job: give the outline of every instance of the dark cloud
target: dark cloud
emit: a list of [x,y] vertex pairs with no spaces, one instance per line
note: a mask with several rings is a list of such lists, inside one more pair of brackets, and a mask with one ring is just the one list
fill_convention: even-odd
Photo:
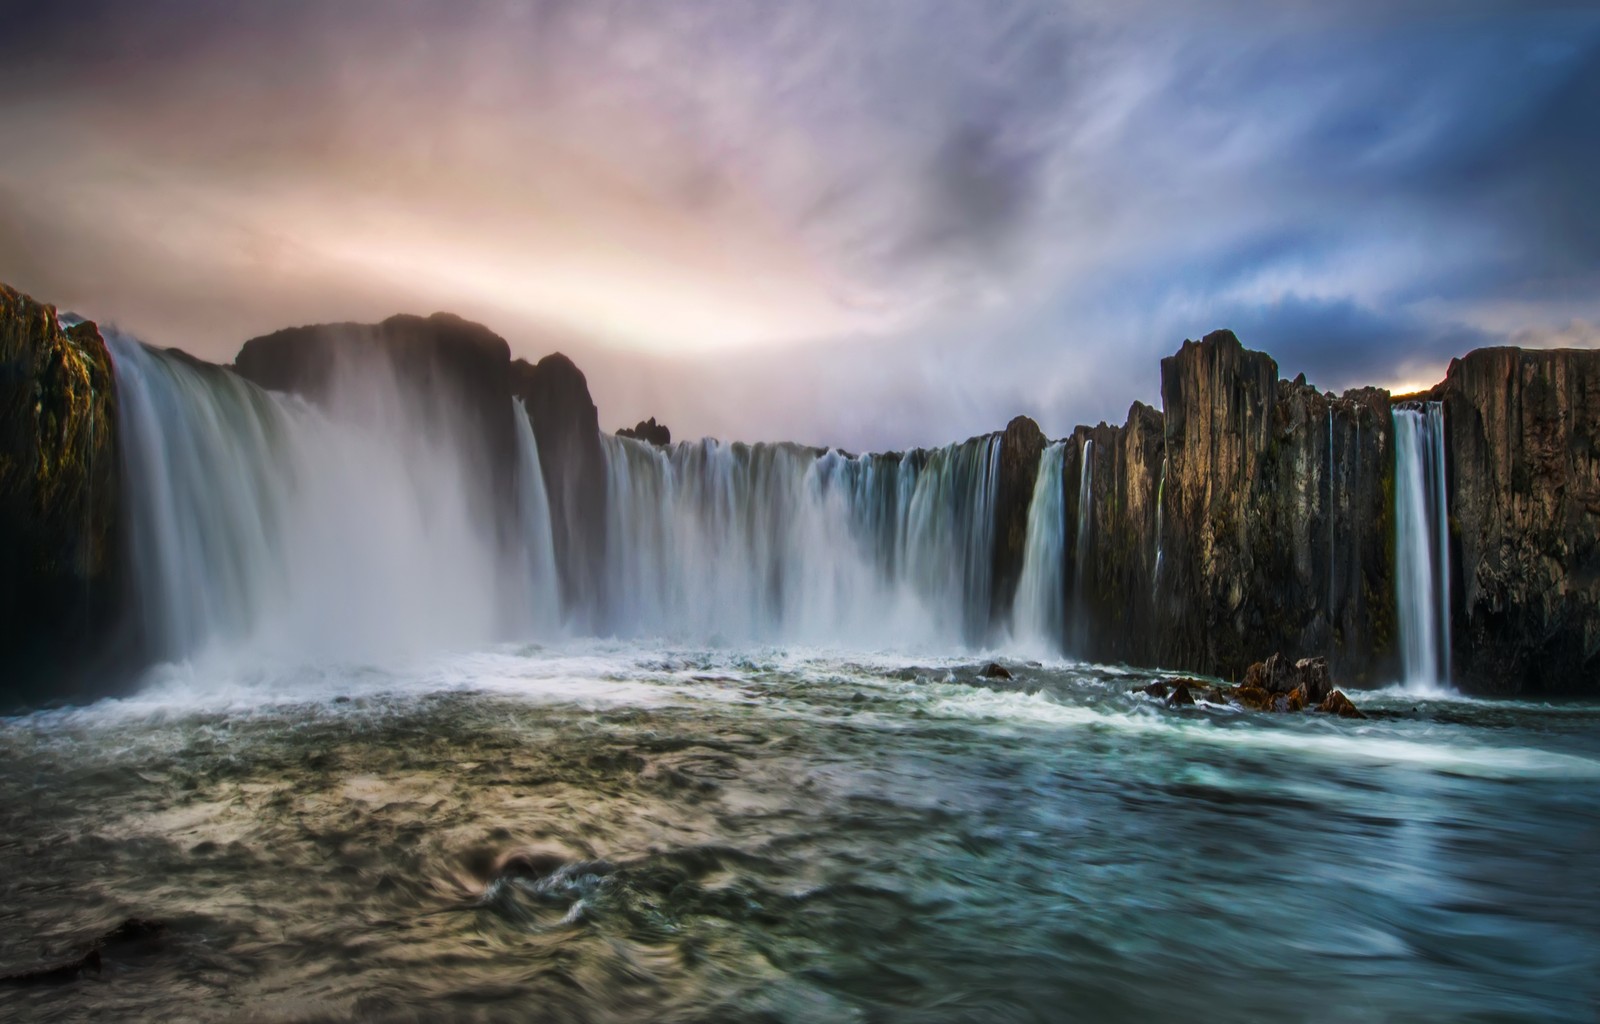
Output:
[[[964,436],[1025,410],[1059,434],[1078,420],[1119,419],[1131,399],[1156,397],[1156,358],[1220,325],[1328,387],[1426,377],[1468,346],[1519,338],[1593,339],[1600,305],[1600,13],[1592,4],[1465,0],[1167,3],[1150,0],[950,0],[938,3],[586,0],[354,0],[219,4],[204,0],[66,0],[0,10],[0,129],[9,141],[0,161],[0,276],[226,359],[239,338],[277,324],[449,307],[487,320],[533,354],[548,319],[588,336],[590,372],[608,422],[661,414],[679,431],[798,437],[870,448]],[[680,316],[682,304],[719,306],[753,341],[741,354],[639,356],[606,347]],[[621,329],[600,314],[640,309]]]

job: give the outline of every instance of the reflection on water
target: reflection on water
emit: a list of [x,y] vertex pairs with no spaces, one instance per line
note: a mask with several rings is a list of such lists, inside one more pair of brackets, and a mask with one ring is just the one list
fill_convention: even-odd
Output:
[[22,1019],[881,1021],[1180,1019],[1237,1020],[1593,1020],[1600,984],[1600,708],[1369,696],[1372,721],[1266,717],[1213,708],[1172,710],[1127,691],[1147,674],[1076,666],[1013,666],[1017,678],[998,690],[967,663],[841,659],[782,652],[665,652],[594,645],[574,651],[499,651],[398,671],[350,667],[236,677],[193,667],[129,701],[0,721],[0,973],[66,957],[128,916],[166,921],[163,939],[68,984],[0,987],[0,1016]]

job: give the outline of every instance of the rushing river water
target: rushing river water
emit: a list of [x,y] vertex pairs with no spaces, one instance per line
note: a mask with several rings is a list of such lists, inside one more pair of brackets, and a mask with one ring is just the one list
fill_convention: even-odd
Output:
[[1371,721],[1170,708],[1129,690],[1150,674],[1083,666],[1013,664],[1014,682],[979,679],[982,662],[843,657],[785,649],[698,652],[596,642],[548,650],[507,648],[396,669],[170,670],[134,698],[0,721],[0,973],[64,958],[129,916],[166,922],[160,940],[106,951],[101,970],[62,984],[0,987],[0,1019],[729,1021],[1596,1020],[1600,985],[1600,707],[1362,694]]

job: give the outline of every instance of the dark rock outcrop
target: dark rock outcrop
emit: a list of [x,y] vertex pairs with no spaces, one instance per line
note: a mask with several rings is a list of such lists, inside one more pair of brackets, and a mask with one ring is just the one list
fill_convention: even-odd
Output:
[[995,662],[991,662],[981,670],[980,675],[983,678],[990,679],[1009,680],[1013,678],[1013,674],[1003,666]]
[[647,420],[641,421],[633,428],[623,428],[616,431],[616,436],[630,438],[642,441],[662,447],[671,446],[671,430],[664,424],[659,424],[653,416]]
[[1452,557],[1453,659],[1458,684],[1484,692],[1600,693],[1600,351],[1495,349],[1477,350],[1451,363],[1445,381],[1433,394],[1444,402]]
[[1266,661],[1252,664],[1245,674],[1242,686],[1260,689],[1273,694],[1288,694],[1299,690],[1307,703],[1318,703],[1325,699],[1332,687],[1327,660],[1323,658],[1303,658],[1292,663],[1280,653],[1271,655]]
[[34,697],[33,686],[48,684],[50,695],[61,695],[111,632],[119,590],[119,481],[116,392],[108,350],[95,324],[85,322],[63,329],[54,309],[0,284],[0,680],[0,706]]
[[1012,419],[1000,436],[998,476],[995,485],[994,553],[991,582],[991,621],[1000,620],[1011,608],[1022,570],[1027,536],[1028,516],[1039,468],[1040,457],[1046,446],[1046,438],[1036,423],[1026,416],[1018,416]]
[[428,317],[397,315],[376,324],[341,323],[290,328],[246,341],[232,366],[239,375],[267,389],[299,394],[315,402],[332,405],[372,403],[396,394],[403,402],[407,416],[421,417],[432,435],[457,438],[463,464],[475,473],[486,508],[481,509],[484,520],[508,528],[515,476],[515,428],[510,416],[510,350],[506,341],[484,326],[450,314],[438,313]]
[[584,625],[596,625],[604,561],[607,484],[597,410],[589,393],[585,376],[569,358],[557,352],[532,365],[519,359],[510,366],[512,392],[524,401],[531,417],[550,502],[553,534],[567,616]]
[[[1073,588],[1068,646],[1082,656],[1238,677],[1259,649],[1280,649],[1294,656],[1327,655],[1343,675],[1358,681],[1380,677],[1392,664],[1394,644],[1392,569],[1392,427],[1386,391],[1364,388],[1337,398],[1298,381],[1281,381],[1271,357],[1244,349],[1230,332],[1220,331],[1185,346],[1162,364],[1164,413],[1135,402],[1125,426],[1079,427],[1063,473],[1069,527],[1067,576]],[[1084,451],[1092,453],[1089,527],[1078,544],[1079,496]]]

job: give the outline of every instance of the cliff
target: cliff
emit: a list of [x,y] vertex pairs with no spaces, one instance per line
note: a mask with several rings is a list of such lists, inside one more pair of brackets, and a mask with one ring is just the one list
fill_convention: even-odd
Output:
[[[1162,361],[1163,413],[1136,402],[1124,426],[1079,427],[1073,434],[1064,474],[1068,531],[1069,649],[1093,659],[1170,667],[1237,678],[1266,652],[1282,651],[1292,657],[1327,655],[1345,682],[1375,681],[1393,670],[1392,537],[1392,432],[1386,391],[1359,389],[1336,398],[1299,380],[1283,382],[1271,357],[1245,349],[1231,332],[1219,330]],[[1080,498],[1084,451],[1089,451],[1089,516],[1084,527]]]
[[300,394],[312,401],[366,411],[398,397],[407,416],[422,417],[436,435],[458,437],[465,464],[476,469],[482,497],[490,506],[483,511],[507,528],[508,518],[490,510],[511,508],[515,453],[515,427],[508,414],[512,394],[509,384],[510,353],[508,344],[486,327],[449,314],[439,313],[426,317],[399,314],[376,324],[340,323],[289,328],[244,342],[231,368],[241,376],[267,389]]
[[34,683],[56,695],[106,640],[113,622],[119,589],[117,402],[109,354],[95,324],[85,322],[63,330],[54,309],[0,284],[0,667],[0,706],[32,696]]
[[1435,396],[1444,402],[1453,577],[1453,655],[1458,682],[1477,691],[1546,693],[1580,691],[1593,696],[1600,687],[1600,351],[1481,349],[1453,362]]
[[569,617],[584,625],[594,624],[604,566],[607,484],[597,409],[591,397],[585,376],[569,358],[557,352],[532,365],[520,359],[510,365],[511,391],[523,400],[531,417],[551,507],[551,519],[564,603]]

